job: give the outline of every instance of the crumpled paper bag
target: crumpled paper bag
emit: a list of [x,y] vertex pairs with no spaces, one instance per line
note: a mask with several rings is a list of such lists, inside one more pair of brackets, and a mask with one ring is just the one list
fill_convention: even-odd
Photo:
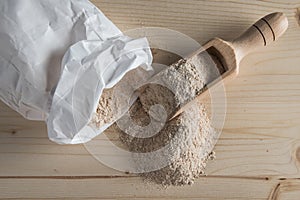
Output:
[[0,99],[27,119],[34,120],[44,120],[47,124],[49,139],[58,143],[69,144],[84,143],[101,133],[103,129],[96,131],[87,125],[96,109],[103,89],[112,87],[118,83],[126,73],[141,66],[144,70],[151,70],[152,57],[147,38],[133,39],[126,36],[97,8],[93,4],[86,0],[0,0]]

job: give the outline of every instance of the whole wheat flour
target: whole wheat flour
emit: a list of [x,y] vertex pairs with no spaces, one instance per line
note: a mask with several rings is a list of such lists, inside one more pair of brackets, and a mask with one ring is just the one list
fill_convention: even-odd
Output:
[[90,124],[92,126],[98,128],[102,127],[106,125],[111,124],[120,118],[128,109],[131,104],[131,97],[133,97],[134,91],[138,88],[147,80],[148,80],[152,73],[147,72],[143,69],[138,68],[128,72],[113,88],[103,90],[102,94],[99,101],[96,111],[92,117]]
[[[194,66],[185,60],[181,59],[176,63],[172,65],[168,68],[164,70],[159,73],[150,81],[151,83],[146,85],[141,88],[142,93],[140,97],[141,102],[145,111],[149,113],[152,117],[157,118],[161,115],[161,111],[156,110],[152,110],[152,112],[149,112],[151,107],[154,105],[161,105],[164,109],[168,118],[172,116],[180,106],[190,101],[198,95],[204,89],[205,85],[205,81],[203,73],[199,73],[199,69]],[[162,107],[157,107],[158,110]],[[157,114],[157,116],[154,115]]]
[[[129,150],[134,153],[135,166],[139,169],[141,175],[147,179],[166,186],[169,185],[181,185],[192,184],[197,177],[204,174],[204,170],[207,160],[213,157],[212,151],[215,144],[215,137],[217,134],[211,126],[203,105],[199,104],[197,109],[190,109],[168,122],[160,132],[154,136],[149,138],[140,138],[134,137],[132,131],[130,135],[119,129],[120,138],[123,143],[126,144]],[[155,119],[149,117],[142,107],[140,102],[136,102],[130,111],[135,122],[145,126]],[[151,154],[147,154],[147,152],[153,152],[164,148],[164,150],[156,153],[155,155]],[[161,166],[162,161],[166,164]],[[155,168],[157,170],[148,171]],[[135,154],[138,152],[142,154]]]
[[[139,100],[135,102],[130,111],[132,122],[119,120],[120,139],[128,148],[133,154],[136,167],[142,176],[149,180],[165,185],[181,185],[192,184],[197,177],[204,174],[204,170],[207,160],[216,157],[212,151],[217,139],[218,135],[217,131],[212,127],[203,105],[199,103],[191,107],[183,113],[170,121],[166,122],[163,114],[170,117],[179,106],[189,101],[201,92],[205,84],[205,78],[195,67],[184,60],[180,61],[172,65],[167,69],[157,74],[150,83],[142,88]],[[133,127],[140,126],[155,133],[151,137],[145,138],[141,137],[145,132],[138,128],[132,128]],[[160,123],[164,124],[161,129],[157,131],[158,126],[150,126],[150,124],[158,124]],[[156,104],[161,105],[154,107],[158,109],[152,109]]]

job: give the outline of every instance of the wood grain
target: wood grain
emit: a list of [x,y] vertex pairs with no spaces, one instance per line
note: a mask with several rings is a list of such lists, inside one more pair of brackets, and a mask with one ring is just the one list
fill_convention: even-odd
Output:
[[0,199],[100,199],[244,199],[299,199],[300,183],[300,71],[300,25],[299,21],[300,0],[243,1],[239,0],[223,1],[188,0],[184,1],[170,0],[149,1],[145,0],[92,0],[118,27],[124,31],[134,28],[152,26],[164,27],[179,31],[192,37],[202,44],[215,36],[228,40],[235,38],[254,21],[268,13],[275,12],[284,12],[289,20],[289,28],[284,36],[277,42],[269,47],[247,56],[240,66],[240,73],[238,78],[226,85],[227,103],[227,112],[224,130],[215,149],[218,158],[207,165],[207,177],[198,178],[194,186],[164,189],[144,182],[138,177],[113,170],[100,163],[81,145],[56,145],[48,140],[44,123],[26,121],[4,104],[0,102]]

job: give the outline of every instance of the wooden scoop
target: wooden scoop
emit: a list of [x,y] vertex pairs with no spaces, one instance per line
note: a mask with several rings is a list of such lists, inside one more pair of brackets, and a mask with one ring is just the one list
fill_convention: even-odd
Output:
[[208,94],[207,90],[213,87],[220,81],[225,81],[229,80],[238,75],[239,69],[239,65],[242,59],[248,54],[252,52],[261,47],[266,46],[270,44],[284,34],[288,27],[288,21],[283,13],[275,12],[277,13],[272,13],[262,18],[254,24],[245,32],[241,36],[236,39],[232,41],[225,41],[219,38],[215,38],[206,43],[203,47],[186,58],[186,60],[192,64],[197,68],[197,59],[201,59],[201,54],[204,50],[210,55],[218,67],[220,74],[221,75],[207,84],[202,93],[197,96],[191,101],[184,105],[175,113],[171,119],[175,117],[184,111],[188,107]]

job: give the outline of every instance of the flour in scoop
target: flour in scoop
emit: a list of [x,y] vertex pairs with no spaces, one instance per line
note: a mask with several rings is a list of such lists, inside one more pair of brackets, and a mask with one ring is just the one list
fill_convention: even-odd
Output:
[[[199,69],[194,66],[185,60],[181,59],[176,63],[172,65],[167,69],[162,71],[153,77],[150,83],[141,88],[142,92],[140,99],[143,106],[146,112],[149,112],[151,107],[154,105],[161,105],[164,109],[168,118],[170,118],[178,108],[187,103],[193,99],[199,94],[201,93],[205,86],[205,81],[203,73],[199,73]],[[150,113],[155,118],[155,113],[160,115],[160,112],[154,110]],[[157,107],[158,109],[161,107]]]

